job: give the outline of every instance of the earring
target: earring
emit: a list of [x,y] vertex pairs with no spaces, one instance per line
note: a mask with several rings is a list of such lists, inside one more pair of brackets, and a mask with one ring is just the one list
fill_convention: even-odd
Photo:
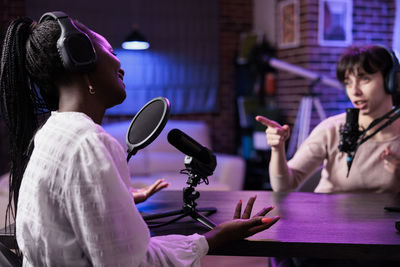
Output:
[[93,95],[95,94],[95,90],[92,85],[90,85],[88,86],[89,90],[89,92],[92,96]]

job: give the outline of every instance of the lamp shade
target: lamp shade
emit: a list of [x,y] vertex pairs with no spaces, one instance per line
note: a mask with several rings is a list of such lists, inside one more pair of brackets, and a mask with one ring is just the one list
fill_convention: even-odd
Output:
[[149,42],[147,40],[144,36],[145,35],[141,34],[137,28],[138,27],[133,27],[133,28],[130,34],[127,36],[122,44],[122,48],[129,50],[145,50],[149,48],[150,46]]

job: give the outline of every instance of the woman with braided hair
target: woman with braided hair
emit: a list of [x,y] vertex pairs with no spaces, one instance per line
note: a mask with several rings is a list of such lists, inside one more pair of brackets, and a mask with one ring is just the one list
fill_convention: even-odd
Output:
[[[2,53],[0,75],[1,108],[10,131],[11,153],[10,195],[9,216],[15,216],[17,243],[23,255],[24,266],[199,266],[201,257],[209,251],[230,241],[244,238],[266,229],[273,225],[279,218],[263,218],[272,208],[267,206],[250,219],[250,215],[255,198],[250,198],[242,215],[240,201],[237,205],[233,220],[221,224],[203,235],[194,234],[187,236],[181,235],[150,237],[149,231],[134,202],[142,201],[168,184],[160,180],[144,193],[136,194],[130,190],[128,170],[124,151],[117,141],[105,132],[100,125],[106,109],[121,103],[126,97],[125,86],[123,82],[124,72],[110,45],[105,38],[61,12],[49,12],[37,23],[28,18],[21,18],[12,22],[7,31]],[[41,118],[48,110],[51,114],[41,123]],[[12,201],[16,209],[13,214]]]

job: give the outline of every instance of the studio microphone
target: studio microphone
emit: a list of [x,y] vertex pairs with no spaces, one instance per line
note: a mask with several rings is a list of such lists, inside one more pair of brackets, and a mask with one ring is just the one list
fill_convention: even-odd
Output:
[[347,153],[347,161],[348,171],[347,175],[348,177],[353,160],[355,152],[359,144],[358,140],[361,134],[361,132],[359,129],[358,119],[359,115],[359,109],[353,108],[346,108],[346,121],[345,125],[340,128],[340,132],[339,151]]
[[212,153],[205,147],[201,145],[195,140],[178,129],[172,129],[168,134],[168,142],[186,155],[194,158],[205,164],[209,164],[212,160]]

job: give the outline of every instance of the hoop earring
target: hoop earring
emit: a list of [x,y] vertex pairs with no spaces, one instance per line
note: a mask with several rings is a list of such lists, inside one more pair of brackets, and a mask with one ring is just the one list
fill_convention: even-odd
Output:
[[88,86],[89,90],[89,92],[92,96],[93,95],[95,94],[95,90],[92,85],[90,85]]

